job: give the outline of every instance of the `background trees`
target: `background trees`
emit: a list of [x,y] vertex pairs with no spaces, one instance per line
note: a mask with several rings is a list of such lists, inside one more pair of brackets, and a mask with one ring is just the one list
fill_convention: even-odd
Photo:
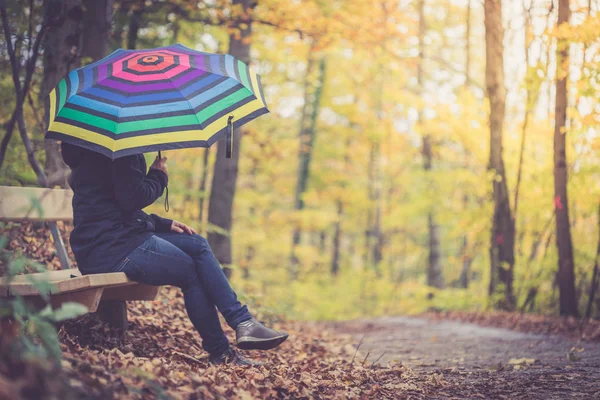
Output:
[[480,308],[488,306],[575,315],[585,310],[596,316],[600,307],[593,291],[598,282],[597,264],[599,175],[597,57],[600,32],[596,1],[554,1],[553,6],[525,0],[444,2],[437,0],[406,2],[396,0],[346,1],[221,0],[206,2],[172,0],[32,1],[25,7],[17,0],[2,0],[0,8],[7,15],[0,50],[0,122],[3,128],[0,150],[0,183],[15,185],[45,184],[62,185],[67,171],[54,147],[43,142],[43,96],[71,69],[99,58],[118,47],[143,48],[178,42],[208,52],[228,52],[245,61],[261,75],[271,113],[237,132],[233,159],[226,159],[220,146],[169,152],[172,215],[205,231],[218,258],[248,294],[263,299],[272,307],[295,312],[299,317],[349,317],[367,313],[417,312],[429,308]]

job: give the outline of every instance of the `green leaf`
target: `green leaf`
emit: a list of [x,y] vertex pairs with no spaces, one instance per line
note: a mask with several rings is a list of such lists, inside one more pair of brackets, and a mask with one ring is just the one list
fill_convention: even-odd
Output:
[[29,337],[23,336],[21,339],[21,343],[24,347],[24,351],[23,360],[41,360],[46,359],[48,355],[46,350],[44,347],[40,346],[33,342]]
[[32,267],[36,272],[44,272],[48,271],[47,267],[44,265],[38,262],[31,260],[28,261],[28,266]]
[[14,316],[18,321],[22,321],[24,317],[28,316],[29,312],[26,304],[22,298],[23,297],[17,296],[12,302]]
[[71,319],[88,313],[88,308],[81,304],[73,302],[69,302],[62,304],[62,306],[56,310],[53,311],[51,315],[45,317],[57,322],[62,321],[67,319]]
[[19,258],[11,260],[11,261],[8,267],[8,273],[9,277],[14,276],[25,271],[25,268],[28,262],[28,260],[22,257],[19,257]]
[[40,338],[44,347],[52,359],[56,361],[60,361],[62,353],[61,351],[60,344],[57,333],[53,325],[46,321],[39,321],[36,325],[36,332]]
[[49,304],[47,304],[38,314],[38,316],[44,318],[51,319],[53,315],[53,310],[51,305]]
[[45,301],[49,301],[49,295],[55,287],[55,285],[46,279],[34,278],[30,275],[26,275],[27,281],[31,283],[39,292],[41,296]]

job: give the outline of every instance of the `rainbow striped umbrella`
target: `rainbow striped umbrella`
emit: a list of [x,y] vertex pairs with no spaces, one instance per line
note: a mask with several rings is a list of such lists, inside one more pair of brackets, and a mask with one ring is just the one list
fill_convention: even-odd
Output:
[[145,50],[117,50],[102,60],[71,72],[50,94],[46,103],[48,120],[46,138],[61,140],[99,152],[113,159],[131,154],[190,147],[207,147],[226,135],[228,141],[227,157],[231,156],[234,129],[268,112],[259,76],[231,55],[211,54],[192,50],[180,44]]

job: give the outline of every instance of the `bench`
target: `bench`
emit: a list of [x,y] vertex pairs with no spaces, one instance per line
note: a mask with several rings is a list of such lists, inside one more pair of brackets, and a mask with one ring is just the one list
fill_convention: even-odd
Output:
[[131,280],[123,272],[84,275],[76,268],[71,268],[67,252],[56,223],[58,221],[73,221],[72,201],[73,191],[62,189],[0,186],[0,221],[36,221],[46,223],[51,231],[62,270],[16,276],[8,284],[6,278],[0,278],[0,297],[22,296],[27,302],[43,308],[44,302],[35,285],[30,280],[44,280],[53,283],[50,293],[50,302],[53,307],[57,307],[66,302],[75,302],[85,305],[89,312],[98,312],[101,318],[112,325],[125,330],[127,326],[127,314],[126,301],[153,300],[158,296],[160,287],[141,284]]

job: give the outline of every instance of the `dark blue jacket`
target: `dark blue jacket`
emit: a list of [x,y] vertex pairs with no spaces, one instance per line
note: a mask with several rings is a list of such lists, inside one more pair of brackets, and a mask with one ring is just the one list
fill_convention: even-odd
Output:
[[69,183],[74,193],[73,201],[74,227],[69,240],[79,268],[84,273],[111,272],[123,261],[128,254],[155,232],[170,231],[172,220],[144,213],[142,209],[148,206],[161,196],[168,182],[168,175],[157,169],[147,170],[145,159],[141,154],[119,158],[114,161],[96,152],[63,142],[61,146],[63,158],[72,171],[69,179]]

